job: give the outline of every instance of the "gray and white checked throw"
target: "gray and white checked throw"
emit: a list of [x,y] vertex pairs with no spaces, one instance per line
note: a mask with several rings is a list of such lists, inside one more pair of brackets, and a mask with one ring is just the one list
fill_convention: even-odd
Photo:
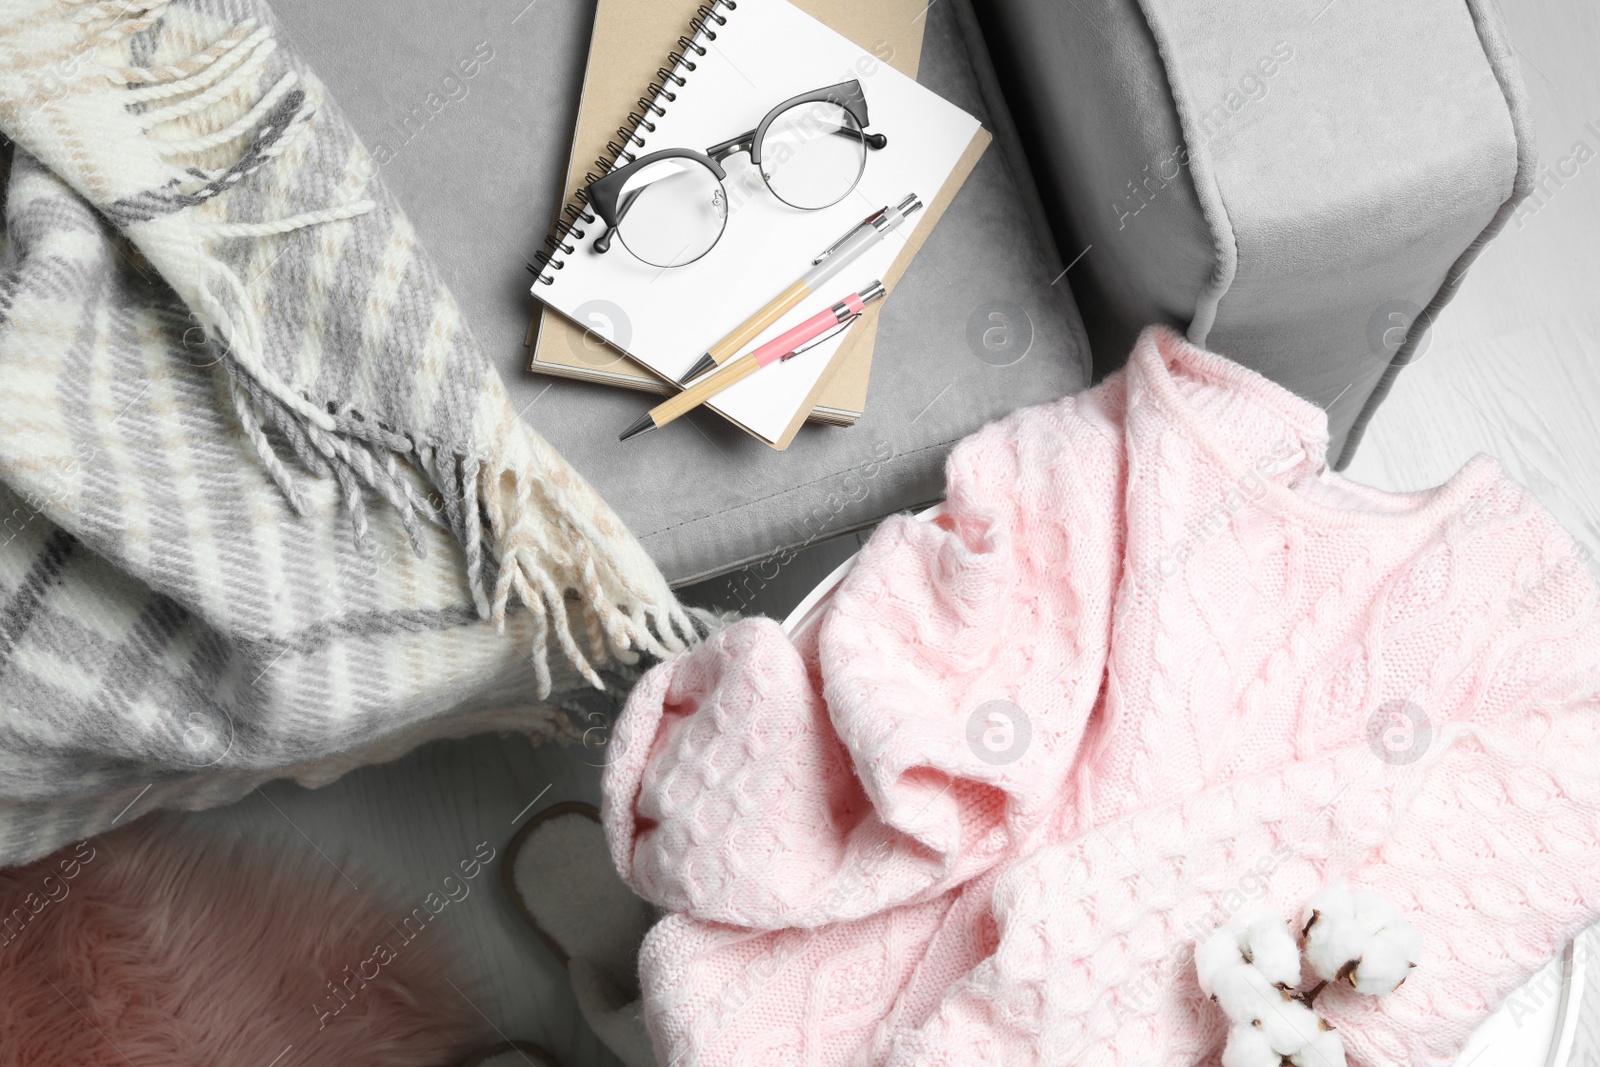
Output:
[[197,808],[231,801],[277,776],[319,785],[359,764],[393,757],[424,740],[496,729],[572,736],[571,714],[626,683],[640,654],[665,655],[694,640],[696,624],[620,520],[565,461],[520,421],[405,219],[375,178],[376,167],[313,75],[280,44],[264,5],[230,0],[0,0],[0,160],[5,212],[0,264],[0,864],[20,863],[155,807]]

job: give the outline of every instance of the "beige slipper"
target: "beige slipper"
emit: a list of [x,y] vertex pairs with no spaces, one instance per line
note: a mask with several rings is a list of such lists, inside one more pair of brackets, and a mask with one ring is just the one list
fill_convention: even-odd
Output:
[[660,917],[655,908],[635,895],[615,873],[596,807],[582,802],[561,802],[538,813],[519,829],[508,845],[500,873],[509,897],[543,943],[566,966],[580,1009],[597,1036],[629,1067],[656,1067],[642,1016],[637,971],[638,950],[646,932]]

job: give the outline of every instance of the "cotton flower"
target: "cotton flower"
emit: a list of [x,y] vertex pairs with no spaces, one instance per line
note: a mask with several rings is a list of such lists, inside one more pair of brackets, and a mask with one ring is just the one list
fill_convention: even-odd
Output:
[[1291,1002],[1287,993],[1274,984],[1252,964],[1236,963],[1224,967],[1212,977],[1212,996],[1230,1020],[1249,1023],[1270,1016],[1281,1006]]
[[[1238,915],[1195,948],[1195,967],[1201,989],[1215,1001],[1232,1023],[1221,1067],[1346,1067],[1342,1039],[1310,1007],[1309,1000],[1292,997],[1288,990],[1297,985],[1302,971],[1299,948],[1280,916],[1263,909]],[[1389,916],[1375,913],[1369,904],[1358,910],[1352,902],[1349,912],[1376,919],[1381,930],[1394,928]],[[1366,930],[1360,923],[1333,924],[1333,933],[1348,929]],[[1373,938],[1368,936],[1352,944],[1371,949]]]
[[1420,960],[1421,935],[1386,898],[1370,891],[1352,891],[1341,886],[1325,889],[1311,901],[1304,918],[1305,954],[1317,976],[1328,982],[1344,981],[1365,995],[1384,995],[1398,987]]
[[1299,949],[1284,920],[1280,915],[1267,911],[1260,911],[1249,917],[1244,926],[1246,936],[1242,943],[1248,948],[1251,963],[1276,985],[1285,988],[1291,988],[1299,983],[1301,975],[1301,959]]
[[1208,995],[1214,995],[1214,980],[1224,969],[1241,964],[1251,965],[1268,979],[1270,983],[1288,989],[1299,983],[1301,969],[1299,951],[1282,918],[1268,910],[1255,910],[1238,914],[1197,947],[1195,955],[1196,970],[1202,990]]
[[1248,1021],[1235,1022],[1230,1030],[1221,1060],[1223,1067],[1346,1067],[1345,1052],[1339,1035],[1296,1000],[1291,1002],[1276,1026],[1258,1025]]
[[1342,1039],[1337,1031],[1329,1027],[1321,1030],[1299,1050],[1289,1055],[1289,1062],[1295,1067],[1345,1067],[1346,1061]]
[[1283,1003],[1272,1005],[1249,1023],[1265,1034],[1273,1050],[1283,1057],[1290,1057],[1301,1053],[1314,1043],[1326,1026],[1313,1010],[1298,1000],[1286,999]]
[[1221,1060],[1222,1067],[1280,1067],[1283,1057],[1273,1050],[1265,1034],[1249,1024],[1236,1024],[1230,1029]]

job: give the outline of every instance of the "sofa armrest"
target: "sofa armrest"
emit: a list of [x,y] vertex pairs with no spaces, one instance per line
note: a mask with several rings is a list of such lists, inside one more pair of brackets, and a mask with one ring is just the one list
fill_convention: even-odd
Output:
[[1496,233],[1531,186],[1534,158],[1524,91],[1491,0],[1420,0],[1376,7],[1339,0],[1291,4],[1268,0],[1199,4],[1172,0],[993,0],[979,14],[1065,260],[1085,253],[1070,274],[1102,374],[1124,356],[1141,324],[1162,320],[1329,409],[1332,455],[1348,463],[1363,426],[1484,243]]

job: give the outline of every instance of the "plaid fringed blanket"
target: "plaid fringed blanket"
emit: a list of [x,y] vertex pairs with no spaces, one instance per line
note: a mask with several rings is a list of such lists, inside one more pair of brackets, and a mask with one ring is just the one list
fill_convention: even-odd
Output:
[[278,776],[316,784],[429,739],[501,728],[546,737],[572,733],[571,714],[628,682],[638,657],[681,650],[705,624],[683,611],[636,540],[577,473],[520,419],[364,150],[312,74],[280,44],[264,5],[222,0],[3,0],[0,20],[0,172],[5,194],[0,266],[0,864],[20,863],[154,807],[195,808],[227,802]]

